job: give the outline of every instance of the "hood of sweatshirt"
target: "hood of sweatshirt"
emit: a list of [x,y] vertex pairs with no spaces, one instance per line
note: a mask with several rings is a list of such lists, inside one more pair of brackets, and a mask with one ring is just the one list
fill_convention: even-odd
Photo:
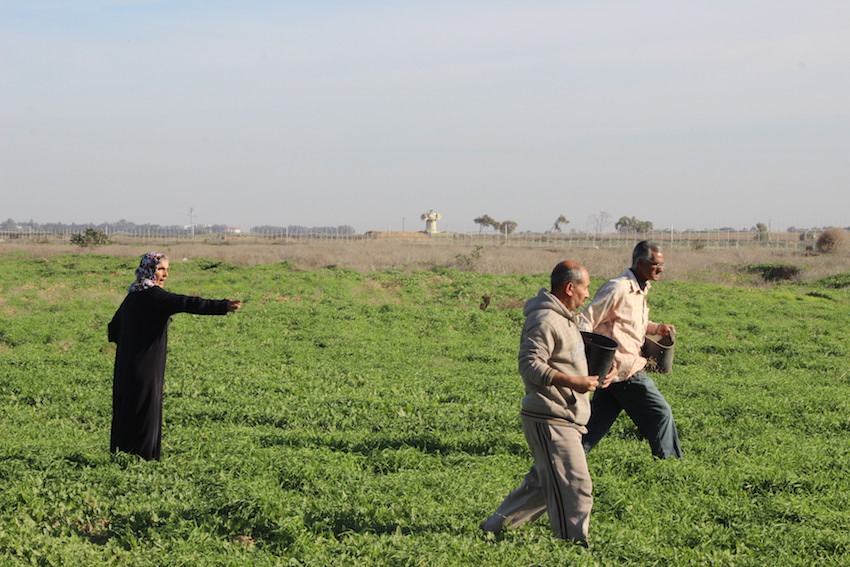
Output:
[[544,310],[552,310],[576,323],[576,315],[568,310],[560,300],[545,289],[540,289],[538,295],[528,300],[523,309],[523,314],[526,318],[535,311]]

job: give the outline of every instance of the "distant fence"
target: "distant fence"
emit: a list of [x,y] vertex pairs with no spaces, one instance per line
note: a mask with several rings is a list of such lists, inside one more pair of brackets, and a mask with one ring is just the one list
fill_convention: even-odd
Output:
[[[191,234],[184,231],[156,230],[143,230],[136,232],[116,232],[107,234],[111,242],[117,244],[136,244],[143,242],[172,243],[284,244],[310,242],[340,242],[391,241],[422,245],[451,245],[578,248],[588,247],[615,248],[632,245],[639,240],[652,239],[669,248],[684,247],[699,249],[761,247],[803,251],[812,248],[816,236],[815,232],[791,232],[771,233],[767,238],[754,232],[701,231],[591,234],[576,232],[561,234],[522,233],[518,234],[472,233],[439,233],[428,235],[422,232],[371,231],[361,234],[309,233],[257,233],[225,234],[221,233]],[[56,244],[67,243],[78,230],[52,231],[10,230],[0,232],[0,241],[10,242],[19,241]]]

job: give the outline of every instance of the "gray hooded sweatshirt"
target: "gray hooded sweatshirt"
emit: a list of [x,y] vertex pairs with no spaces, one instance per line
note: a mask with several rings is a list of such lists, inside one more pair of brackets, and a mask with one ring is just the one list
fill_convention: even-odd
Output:
[[519,372],[524,382],[526,394],[522,401],[521,415],[528,419],[576,427],[584,433],[586,424],[590,416],[589,394],[575,392],[571,388],[552,386],[552,378],[556,371],[575,376],[587,376],[588,372],[583,340],[577,325],[578,316],[568,311],[561,301],[545,289],[541,289],[537,296],[527,301],[523,311],[526,318],[522,333],[518,360]]

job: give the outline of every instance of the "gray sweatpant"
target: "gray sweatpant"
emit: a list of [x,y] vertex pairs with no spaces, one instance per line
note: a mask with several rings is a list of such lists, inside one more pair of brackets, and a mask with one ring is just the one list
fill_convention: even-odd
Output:
[[536,520],[546,511],[553,533],[559,538],[582,541],[587,539],[590,514],[592,506],[592,484],[582,444],[582,434],[578,429],[568,426],[558,426],[530,420],[522,416],[523,431],[534,458],[534,463],[519,487],[510,493],[495,512],[481,526],[485,531],[498,532],[504,527],[515,528],[526,522]]

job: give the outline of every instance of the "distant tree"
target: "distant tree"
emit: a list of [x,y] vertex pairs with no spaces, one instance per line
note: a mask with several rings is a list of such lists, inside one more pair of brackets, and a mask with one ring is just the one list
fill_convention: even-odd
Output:
[[560,233],[562,232],[562,225],[570,224],[568,223],[570,222],[564,215],[560,215],[555,221],[551,232]]
[[485,228],[491,228],[495,230],[499,230],[499,223],[487,214],[481,216],[474,219],[474,223],[479,224],[479,235],[483,230]]
[[107,244],[109,243],[109,239],[107,235],[101,231],[94,228],[87,228],[82,232],[72,235],[70,239],[70,243],[81,247],[93,247]]
[[592,215],[590,219],[593,224],[595,231],[595,233],[597,236],[604,231],[606,227],[610,222],[611,214],[605,211],[601,211],[595,215]]
[[756,240],[762,242],[770,240],[770,232],[768,227],[763,223],[757,223],[755,227],[752,230],[756,233],[754,237]]
[[9,218],[0,225],[0,230],[7,231],[12,231],[17,230],[18,226],[13,219]]
[[270,225],[258,225],[250,228],[250,233],[261,234],[265,234],[269,235],[280,234],[286,230],[282,227]]
[[615,229],[623,233],[633,232],[640,233],[647,233],[651,231],[653,227],[653,223],[650,221],[643,221],[639,220],[635,217],[630,217],[622,216],[615,224]]
[[503,234],[512,234],[516,229],[518,225],[516,222],[508,220],[498,223],[498,231]]

